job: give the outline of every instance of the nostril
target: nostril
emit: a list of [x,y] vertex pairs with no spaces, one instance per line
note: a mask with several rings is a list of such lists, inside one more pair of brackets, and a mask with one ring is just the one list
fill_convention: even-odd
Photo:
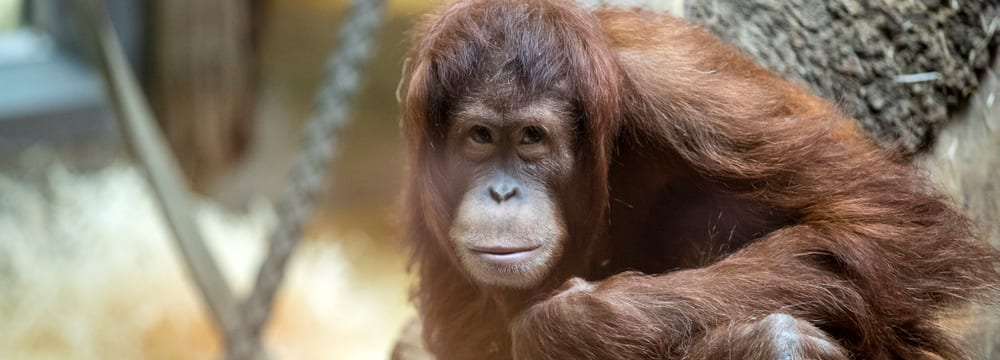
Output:
[[517,188],[511,188],[508,193],[503,196],[503,200],[505,201],[508,200],[513,197],[517,194]]
[[489,187],[489,192],[491,196],[495,201],[499,203],[503,201],[505,201],[504,200],[503,196],[496,191],[493,187]]
[[498,190],[497,188],[491,186],[489,189],[490,195],[497,203],[501,203],[510,199],[517,195],[517,187],[502,187]]

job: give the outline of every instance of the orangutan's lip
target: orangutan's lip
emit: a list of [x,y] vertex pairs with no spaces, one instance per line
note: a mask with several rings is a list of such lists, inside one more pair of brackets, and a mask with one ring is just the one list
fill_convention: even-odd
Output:
[[518,253],[529,252],[537,249],[541,246],[537,245],[532,246],[513,246],[509,247],[501,246],[485,246],[479,247],[475,246],[468,248],[473,252],[480,254],[497,255],[508,255]]
[[532,256],[541,246],[537,245],[535,246],[501,247],[470,247],[469,250],[476,255],[487,261],[499,264],[513,264],[524,261]]

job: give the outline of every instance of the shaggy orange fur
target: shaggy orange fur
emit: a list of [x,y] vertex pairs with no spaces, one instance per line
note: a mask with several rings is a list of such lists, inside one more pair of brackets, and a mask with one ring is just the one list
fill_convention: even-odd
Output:
[[[837,108],[752,63],[737,51],[698,28],[672,17],[639,11],[602,10],[592,13],[564,0],[468,0],[449,4],[418,27],[407,80],[402,123],[409,154],[409,172],[406,179],[404,229],[421,280],[415,292],[428,348],[440,359],[529,358],[613,358],[772,359],[779,355],[795,358],[868,359],[922,358],[930,354],[951,359],[968,357],[960,345],[934,322],[964,303],[993,299],[1000,281],[998,251],[971,236],[968,220],[952,209],[911,167],[872,145]],[[530,73],[546,75],[525,78],[525,91],[568,86],[576,105],[576,179],[563,205],[570,237],[556,268],[540,286],[525,290],[496,289],[476,282],[462,269],[447,239],[455,205],[441,151],[454,101],[496,47],[489,46],[498,35],[517,44],[513,57]]]

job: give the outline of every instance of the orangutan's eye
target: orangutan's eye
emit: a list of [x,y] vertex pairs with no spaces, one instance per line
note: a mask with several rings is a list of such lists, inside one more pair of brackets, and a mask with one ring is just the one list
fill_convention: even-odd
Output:
[[534,126],[526,126],[522,131],[522,136],[521,143],[526,145],[535,144],[541,142],[544,138],[544,130],[538,127]]
[[493,137],[491,132],[488,128],[481,126],[475,125],[470,130],[470,137],[474,142],[482,144],[491,144],[493,141]]

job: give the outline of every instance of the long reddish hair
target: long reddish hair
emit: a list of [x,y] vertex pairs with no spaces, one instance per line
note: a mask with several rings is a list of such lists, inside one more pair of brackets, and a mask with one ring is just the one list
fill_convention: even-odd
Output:
[[[436,338],[458,336],[475,339],[477,330],[456,326],[467,316],[491,316],[483,313],[494,300],[488,289],[477,288],[462,272],[450,248],[447,232],[457,194],[443,172],[442,155],[449,111],[474,79],[482,75],[482,55],[499,51],[513,55],[529,95],[560,85],[571,90],[578,123],[577,167],[574,192],[563,197],[571,245],[562,259],[584,259],[605,220],[608,197],[608,159],[620,122],[621,81],[615,55],[594,16],[569,2],[545,0],[518,1],[502,0],[474,0],[454,3],[429,16],[428,21],[418,26],[405,85],[402,126],[408,149],[409,167],[404,190],[405,235],[413,249],[413,265],[419,269],[421,279],[414,297],[424,317],[456,319],[446,324],[428,321],[424,330],[430,345],[437,343]],[[431,294],[453,294],[446,300],[437,295],[430,299]],[[561,265],[560,269],[585,266]],[[477,341],[469,340],[470,347],[476,346]]]
[[[651,323],[619,323],[597,332],[568,321],[548,321],[562,310],[558,301],[532,305],[551,333],[594,334],[568,339],[544,335],[523,340],[521,353],[533,355],[612,348],[625,338],[657,345],[660,349],[632,346],[637,351],[683,352],[695,334],[729,322],[783,311],[833,332],[848,350],[875,358],[932,353],[948,358],[964,356],[963,350],[931,321],[962,303],[996,294],[1000,255],[971,235],[968,222],[907,165],[869,144],[850,119],[824,101],[758,67],[735,50],[697,28],[667,16],[612,10],[589,13],[568,0],[469,0],[449,4],[417,27],[405,89],[402,124],[409,157],[404,192],[404,234],[420,279],[413,295],[423,320],[425,343],[436,356],[455,358],[511,358],[510,317],[570,275],[596,280],[637,264],[641,257],[666,249],[684,251],[669,239],[645,239],[629,231],[609,235],[625,224],[608,202],[633,190],[630,207],[677,200],[656,197],[674,173],[686,176],[696,190],[707,190],[780,215],[773,228],[752,235],[753,244],[734,246],[711,255],[729,257],[698,270],[671,272],[658,277],[616,276],[606,287],[627,289],[637,309],[657,324],[657,330],[687,332],[635,334],[621,329],[647,329]],[[523,75],[525,97],[550,88],[568,88],[575,108],[577,159],[573,187],[561,200],[569,232],[567,249],[548,280],[536,290],[517,292],[482,287],[468,278],[457,261],[447,234],[459,194],[443,160],[449,111],[484,74],[496,54],[505,54]],[[611,261],[606,273],[599,273],[594,263]],[[647,274],[677,269],[649,267]],[[666,309],[684,309],[682,314],[665,314]],[[792,259],[775,266],[774,259]]]

